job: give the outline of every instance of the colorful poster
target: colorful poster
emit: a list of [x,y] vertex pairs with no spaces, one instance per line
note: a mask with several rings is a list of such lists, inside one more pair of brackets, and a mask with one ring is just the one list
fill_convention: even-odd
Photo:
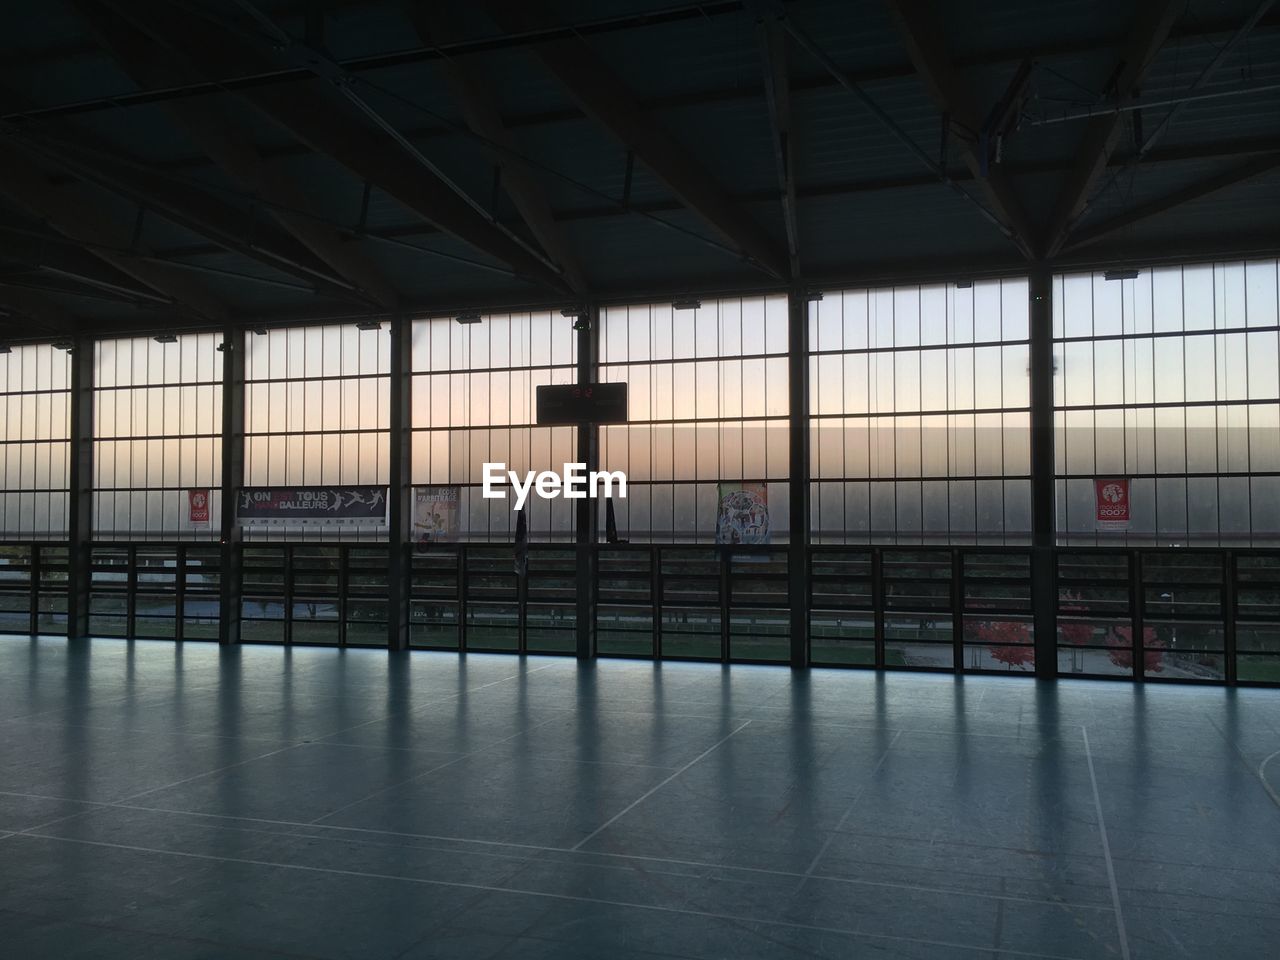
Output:
[[426,486],[414,488],[412,540],[418,544],[457,541],[459,532],[460,486]]
[[1123,530],[1128,528],[1130,520],[1130,482],[1128,478],[1095,478],[1096,526],[1098,530]]
[[723,482],[719,484],[719,501],[716,525],[716,542],[720,544],[766,544],[770,542],[770,519],[766,485],[762,483],[731,483]]
[[188,489],[189,511],[189,522],[193,524],[206,524],[210,523],[209,502],[209,489]]
[[380,486],[326,485],[302,487],[262,487],[241,489],[237,503],[237,519],[244,524],[304,524],[308,525],[363,524],[385,525],[387,521],[387,487]]

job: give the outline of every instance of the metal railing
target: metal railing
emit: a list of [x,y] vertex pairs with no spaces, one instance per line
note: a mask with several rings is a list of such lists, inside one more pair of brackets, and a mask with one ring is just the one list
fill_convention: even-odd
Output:
[[66,542],[28,541],[20,542],[0,541],[0,632],[26,634],[63,634],[67,633],[68,548]]
[[[1280,684],[1280,551],[1255,549],[1055,548],[1054,643],[1039,643],[1041,657],[1052,648],[1057,675],[1248,684]],[[929,547],[818,545],[807,550],[808,649],[813,665],[1032,675],[1037,657],[1030,548],[989,546]],[[597,544],[593,651],[600,656],[787,664],[791,655],[789,553],[786,545]],[[412,547],[407,617],[412,648],[574,654],[577,622],[576,555],[573,545],[531,544],[525,578],[517,577],[513,544],[459,543]],[[246,642],[378,647],[387,645],[390,611],[387,544],[301,542],[238,544],[240,640]],[[209,543],[100,542],[89,547],[89,622],[91,636],[216,640],[219,634],[222,554]],[[17,634],[67,632],[68,544],[29,541],[0,543],[0,631]]]

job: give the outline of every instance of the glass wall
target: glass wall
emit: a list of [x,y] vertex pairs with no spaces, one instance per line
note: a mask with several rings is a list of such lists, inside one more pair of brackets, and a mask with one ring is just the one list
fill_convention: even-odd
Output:
[[810,303],[811,527],[814,544],[1026,543],[1030,535],[1030,469],[1028,283],[1022,278],[946,284],[826,292],[822,300]]
[[[281,328],[246,336],[245,378],[245,483],[246,487],[339,484],[387,485],[389,465],[389,410],[390,337],[386,329],[360,330],[355,324]],[[386,538],[386,524],[370,523],[349,525],[287,525],[245,528],[246,537],[257,540]]]
[[[1098,272],[1054,277],[1056,499],[1058,542],[1074,544],[1122,543],[1159,546],[1272,544],[1280,538],[1280,365],[1276,260],[1151,268],[1110,280]],[[1098,522],[1095,479],[1122,478],[1129,480],[1129,523]]]
[[[536,427],[536,386],[577,382],[577,336],[571,319],[548,311],[530,313],[490,314],[466,325],[449,318],[415,320],[412,333],[412,481],[419,496],[432,498],[430,513],[439,515],[438,522],[429,530],[420,510],[414,539],[465,540],[509,540],[514,533],[513,499],[485,499],[481,494],[484,462],[502,463],[522,476],[528,471],[562,470],[564,463],[577,461],[577,430],[573,427]],[[531,540],[572,540],[574,512],[571,500],[530,497],[527,510]]]
[[[218,536],[220,519],[222,368],[218,334],[184,334],[171,344],[144,338],[99,340],[94,345],[94,534],[107,539],[203,539]],[[204,491],[209,497],[208,522],[191,523],[188,491]]]
[[783,296],[713,299],[694,309],[674,309],[670,302],[613,307],[601,311],[600,381],[628,383],[629,423],[600,428],[600,468],[626,472],[629,496],[615,501],[619,537],[633,541],[714,543],[722,495],[744,490],[767,505],[763,529],[746,534],[744,542],[786,542],[789,530],[789,413],[787,359],[787,299]]
[[0,539],[65,538],[68,520],[69,460],[69,397],[71,362],[69,353],[46,344],[14,346],[0,357],[0,413],[4,414],[0,434]]
[[[811,528],[804,597],[790,594],[788,304],[784,295],[606,307],[599,320],[598,380],[628,384],[629,422],[600,426],[600,468],[628,475],[628,497],[616,501],[616,536],[599,545],[595,624],[601,654],[778,662],[790,658],[791,608],[808,604],[810,650],[815,663],[1029,673],[1035,668],[1030,539],[1029,283],[1013,279],[831,291],[808,304]],[[1217,681],[1275,681],[1280,671],[1280,262],[1268,260],[1054,276],[1052,326],[1057,531],[1055,611],[1059,673]],[[409,362],[413,539],[409,604],[412,646],[454,649],[573,652],[578,637],[574,503],[532,497],[527,578],[514,572],[512,502],[481,497],[484,462],[526,474],[577,461],[577,428],[536,426],[536,388],[577,382],[578,338],[571,319],[549,311],[414,321]],[[94,543],[89,546],[89,627],[97,636],[214,637],[219,628],[223,367],[218,334],[92,342]],[[245,486],[388,485],[390,465],[390,331],[351,324],[284,328],[245,336]],[[20,633],[66,622],[72,356],[47,344],[0,352],[0,537],[0,627]],[[247,526],[240,614],[244,641],[382,645],[391,619],[384,523]],[[1108,485],[1120,489],[1128,518],[1100,517]],[[208,491],[208,521],[193,522],[190,494]]]
[[[66,538],[68,525],[70,397],[71,357],[66,351],[43,345],[16,345],[0,355],[0,541],[57,540]],[[0,632],[66,632],[67,552],[65,545],[0,542]]]

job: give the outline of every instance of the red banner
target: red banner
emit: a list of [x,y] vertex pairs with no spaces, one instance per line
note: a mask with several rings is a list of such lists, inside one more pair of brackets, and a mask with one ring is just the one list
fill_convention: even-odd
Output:
[[189,522],[195,524],[206,524],[210,522],[209,503],[209,489],[188,489],[189,509]]
[[1098,529],[1127,529],[1130,521],[1130,482],[1128,478],[1101,478],[1095,480],[1096,523]]

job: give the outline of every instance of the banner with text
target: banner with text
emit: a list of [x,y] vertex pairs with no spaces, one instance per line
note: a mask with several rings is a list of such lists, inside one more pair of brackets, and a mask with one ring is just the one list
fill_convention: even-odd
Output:
[[1098,530],[1123,530],[1128,528],[1130,521],[1130,482],[1128,478],[1100,478],[1095,480],[1096,526]]
[[242,524],[296,524],[319,525],[350,524],[387,524],[387,488],[382,486],[327,485],[326,486],[270,487],[245,488],[239,492],[236,517]]
[[189,522],[194,525],[210,523],[209,502],[209,488],[188,489],[189,517]]
[[460,486],[455,485],[414,487],[413,516],[413,542],[420,544],[457,541],[459,533]]

